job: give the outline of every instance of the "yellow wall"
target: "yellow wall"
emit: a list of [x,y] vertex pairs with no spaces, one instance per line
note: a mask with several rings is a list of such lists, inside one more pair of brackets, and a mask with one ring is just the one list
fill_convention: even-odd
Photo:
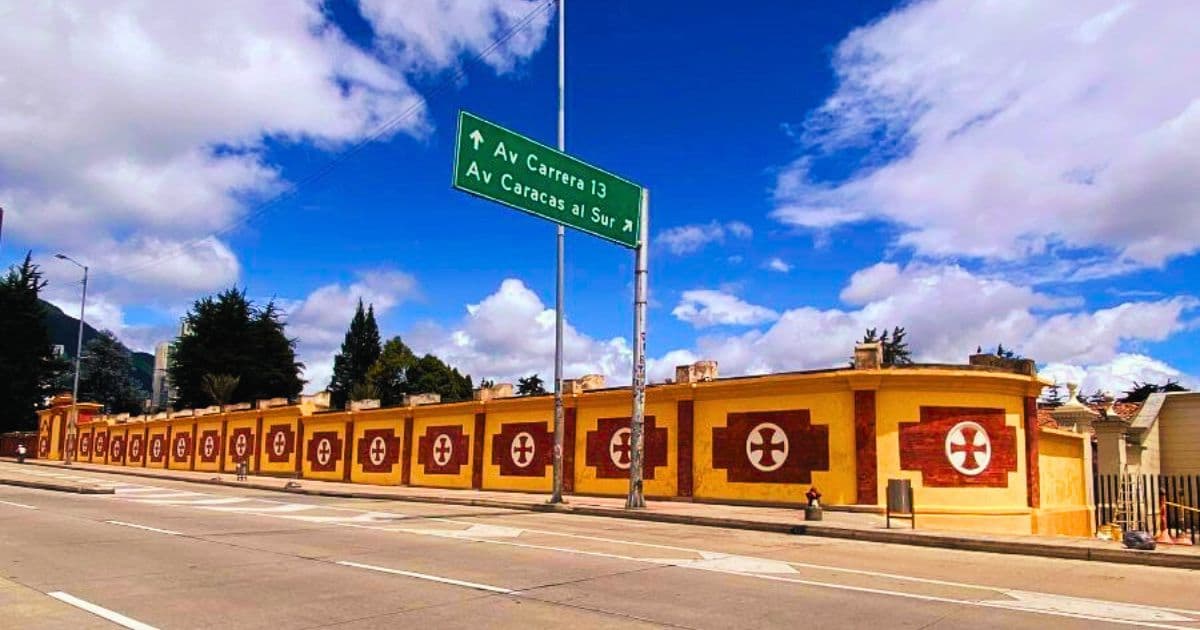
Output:
[[500,433],[502,425],[508,423],[541,423],[553,435],[554,409],[553,397],[539,396],[517,400],[506,401],[502,404],[488,405],[483,448],[483,488],[488,489],[548,492],[552,489],[553,461],[552,453],[547,453],[549,465],[544,467],[542,475],[537,477],[528,476],[503,476],[499,465],[493,464],[493,437]]
[[[914,505],[918,515],[918,527],[945,529],[967,529],[1000,533],[1030,533],[1032,511],[1028,508],[1025,470],[1023,417],[1024,399],[1030,386],[1028,377],[988,374],[968,377],[962,372],[947,370],[942,374],[900,375],[882,380],[876,402],[877,424],[878,488],[880,506],[886,504],[887,479],[909,479],[913,482]],[[1006,416],[1005,425],[1015,429],[1017,459],[1015,470],[1008,473],[1007,487],[930,487],[923,485],[921,471],[900,469],[899,424],[921,420],[921,406],[987,408],[1003,409]]]
[[855,503],[856,481],[854,451],[853,396],[845,379],[836,375],[718,381],[698,384],[695,390],[694,425],[694,496],[698,498],[769,502],[802,502],[809,484],[735,483],[728,481],[728,470],[713,468],[713,428],[727,427],[727,413],[766,411],[808,410],[812,426],[828,426],[829,471],[813,471],[811,481],[824,495],[823,501],[835,504]]
[[250,470],[253,470],[256,450],[255,446],[260,439],[257,428],[258,420],[258,412],[254,410],[248,410],[229,413],[225,417],[227,424],[222,454],[222,460],[224,464],[224,469],[231,472],[236,470],[237,458],[234,452],[233,437],[237,429],[249,429],[252,433],[252,439],[248,445],[245,457],[248,459]]
[[[346,423],[350,418],[349,412],[338,412],[305,417],[304,422],[304,436],[299,454],[304,478],[342,481],[346,464],[344,457],[347,437]],[[334,469],[329,471],[314,471],[314,464],[308,460],[309,448],[319,448],[319,443],[314,442],[314,433],[333,433],[337,435],[331,441],[330,461]]]
[[[598,478],[598,468],[587,464],[587,433],[597,431],[600,418],[628,418],[631,414],[631,402],[628,390],[611,392],[586,393],[576,399],[576,437],[574,447],[575,493],[624,496],[629,490],[629,478]],[[680,395],[690,395],[691,389],[687,386],[670,388],[670,391],[650,390],[647,396],[645,416],[655,416],[655,427],[667,429],[667,464],[654,470],[654,479],[643,479],[643,489],[645,496],[658,497],[674,497],[678,491],[678,430],[677,401]]]
[[1166,396],[1157,424],[1159,433],[1161,460],[1161,475],[1193,475],[1200,474],[1200,393],[1171,393]]
[[[286,475],[292,475],[297,471],[296,462],[302,448],[298,434],[299,412],[293,407],[278,408],[262,410],[262,436],[260,440],[260,472],[265,474]],[[287,426],[292,436],[292,450],[286,461],[272,462],[271,457],[273,446],[271,428],[277,425]]]
[[[403,455],[405,447],[403,440],[404,419],[407,413],[407,408],[393,408],[354,412],[354,441],[351,453],[351,481],[358,483],[365,483],[381,485],[398,485],[401,480],[403,465]],[[390,472],[366,472],[363,465],[359,460],[360,445],[366,444],[366,448],[370,448],[369,443],[364,442],[364,436],[368,430],[390,429],[394,431],[395,440],[392,445],[395,449],[395,464]]]
[[165,421],[155,421],[150,423],[149,430],[149,436],[146,442],[146,467],[155,468],[165,468],[163,461],[154,462],[151,456],[153,441],[156,436],[161,436],[164,440],[164,447],[165,452],[169,457],[171,446],[170,442],[166,440],[167,428],[169,424]]
[[[422,406],[413,408],[414,425],[413,436],[413,447],[411,451],[411,484],[417,486],[423,486],[457,488],[470,488],[472,480],[472,464],[474,460],[474,422],[476,410],[483,408],[475,403],[462,403],[453,405],[431,406]],[[468,437],[468,452],[467,463],[463,465],[457,475],[443,474],[425,474],[423,466],[419,463],[419,452],[420,438],[424,436],[429,426],[456,425],[461,427],[464,435]]]
[[1087,436],[1071,432],[1047,429],[1041,429],[1039,436],[1040,509],[1035,512],[1035,533],[1080,536],[1092,536],[1094,522],[1090,497],[1087,491],[1087,477],[1091,474],[1085,449],[1091,449]]

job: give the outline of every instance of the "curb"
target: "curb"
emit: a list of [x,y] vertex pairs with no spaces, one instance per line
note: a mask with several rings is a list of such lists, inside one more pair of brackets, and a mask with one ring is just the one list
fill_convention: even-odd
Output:
[[[949,534],[913,533],[903,530],[868,530],[826,525],[802,524],[628,510],[595,506],[556,505],[485,499],[388,494],[365,491],[350,491],[303,488],[292,489],[252,482],[229,482],[218,479],[202,479],[152,474],[129,470],[111,471],[88,469],[96,472],[165,480],[313,496],[394,501],[583,515],[676,524],[746,530],[784,534],[833,538],[869,542],[992,553],[1200,570],[1200,555],[1185,555],[1116,549],[1101,549],[1044,543],[982,539]],[[70,487],[69,491],[87,494],[112,493],[111,489],[106,491],[85,492],[83,488]],[[65,468],[54,462],[27,462],[39,466]]]
[[45,490],[89,495],[114,494],[114,488],[103,488],[74,484],[23,480],[4,478],[0,478],[0,485],[5,485]]

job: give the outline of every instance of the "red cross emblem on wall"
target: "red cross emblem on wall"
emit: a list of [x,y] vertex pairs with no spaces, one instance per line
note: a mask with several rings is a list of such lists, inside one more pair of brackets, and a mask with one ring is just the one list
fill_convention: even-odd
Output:
[[469,463],[469,439],[464,433],[461,425],[428,426],[424,434],[418,438],[418,464],[423,466],[424,474],[444,474],[455,475],[460,474],[462,467]]
[[357,460],[363,472],[382,473],[392,472],[395,466],[399,463],[401,442],[394,429],[367,429],[358,441],[357,446]]
[[132,435],[129,439],[128,457],[130,462],[140,462],[142,458],[142,445],[143,439],[142,435]]
[[95,435],[94,442],[94,452],[97,459],[103,458],[107,453],[107,448],[106,433],[99,433]]
[[206,430],[201,433],[199,440],[200,446],[199,453],[202,461],[206,463],[212,463],[217,461],[221,453],[220,448],[221,445],[220,434],[218,430]]
[[934,487],[978,486],[991,487],[1008,487],[1008,473],[1017,471],[1017,448],[1016,427],[1007,426],[1005,410],[1001,409],[945,407],[921,407],[921,421],[900,423],[899,438],[901,469],[921,471],[924,485]]
[[155,434],[150,437],[150,450],[149,448],[150,461],[157,463],[163,461],[166,447],[166,439],[164,434]]
[[307,443],[306,459],[308,460],[313,471],[318,472],[332,472],[337,470],[337,464],[342,458],[343,441],[338,431],[317,431],[312,433]]
[[270,426],[266,433],[267,445],[265,449],[269,463],[285,463],[289,461],[293,451],[295,440],[295,434],[290,424],[279,424]]
[[728,413],[726,427],[713,427],[713,468],[726,469],[729,482],[770,483],[811,483],[812,471],[829,469],[828,426],[811,424],[809,410],[774,411]]
[[253,429],[246,427],[232,429],[229,440],[228,452],[232,454],[234,462],[247,461],[254,451],[254,438]]
[[492,437],[491,464],[499,466],[501,476],[536,477],[545,477],[547,466],[552,464],[553,434],[548,430],[546,421],[502,423],[500,432]]
[[[630,417],[598,418],[596,430],[587,432],[585,440],[585,464],[596,469],[596,478],[628,479],[632,448],[630,422]],[[644,417],[643,446],[644,460],[643,470],[645,479],[655,479],[655,468],[667,466],[668,441],[668,429],[656,426],[656,416],[648,415]]]
[[80,436],[80,454],[85,457],[90,456],[91,452],[90,451],[91,442],[90,435],[84,435]]
[[174,461],[179,462],[185,462],[189,461],[191,453],[191,445],[190,434],[186,432],[180,432],[175,435],[173,453]]
[[123,444],[123,440],[121,436],[114,436],[110,441],[110,462],[120,462],[122,457]]

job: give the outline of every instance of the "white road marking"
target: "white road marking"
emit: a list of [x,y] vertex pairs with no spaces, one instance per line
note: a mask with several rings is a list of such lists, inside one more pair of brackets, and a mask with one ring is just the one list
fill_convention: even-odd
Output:
[[253,499],[228,497],[226,498],[199,498],[159,499],[146,499],[139,497],[132,497],[130,500],[137,503],[152,505],[170,505],[193,506],[226,505],[237,503],[245,503]]
[[170,535],[184,535],[180,532],[168,530],[132,523],[113,520],[106,520],[105,523],[149,531]]
[[78,598],[64,592],[59,591],[48,593],[48,595],[58,600],[76,607],[126,628],[133,630],[159,630],[155,627],[133,619],[116,612]]
[[28,509],[32,509],[36,510],[37,508],[34,506],[13,502],[0,500],[0,504],[2,504],[20,508]]
[[1049,611],[1093,615],[1102,618],[1129,621],[1178,622],[1193,622],[1193,619],[1168,610],[1149,607],[1042,593],[1008,590],[1004,594],[1015,599],[988,601],[999,607],[1038,612]]
[[227,512],[264,514],[297,512],[322,507],[318,505],[296,504],[285,503],[271,506],[239,506],[235,507],[209,506],[195,506],[199,509]]
[[377,566],[346,561],[338,561],[337,564],[345,566],[404,576],[485,591],[503,594],[513,594],[518,591],[495,586],[443,577]]

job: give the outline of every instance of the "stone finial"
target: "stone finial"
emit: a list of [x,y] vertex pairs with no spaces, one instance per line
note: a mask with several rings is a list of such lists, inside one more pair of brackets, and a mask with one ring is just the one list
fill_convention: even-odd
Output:
[[881,343],[877,342],[870,342],[868,343],[859,343],[855,345],[854,354],[854,369],[859,369],[863,370],[872,369],[881,369],[883,360],[883,347]]
[[305,395],[301,397],[301,404],[316,409],[325,410],[331,408],[331,394],[326,390],[310,395]]
[[498,383],[488,387],[482,387],[474,390],[474,400],[479,401],[485,401],[493,399],[513,397],[514,393],[514,389],[512,383]]
[[361,411],[375,409],[379,409],[381,406],[381,401],[378,399],[365,399],[361,400],[350,401],[350,411]]
[[587,374],[575,379],[564,379],[563,384],[563,390],[565,394],[569,394],[577,395],[586,391],[603,388],[606,382],[605,376],[598,374]]
[[1064,404],[1051,410],[1050,415],[1060,427],[1073,427],[1077,433],[1089,433],[1094,432],[1094,423],[1101,418],[1100,414],[1082,403],[1078,398],[1078,383],[1067,383],[1068,399]]
[[691,383],[711,381],[717,379],[719,374],[717,361],[711,360],[701,360],[688,365],[677,366],[675,374],[675,382],[680,383]]
[[256,405],[258,409],[265,409],[275,407],[286,406],[288,403],[288,398],[278,397],[277,398],[263,399],[256,400]]
[[405,395],[404,402],[404,406],[419,406],[423,405],[436,404],[441,402],[441,397],[439,393],[427,393],[411,394]]

